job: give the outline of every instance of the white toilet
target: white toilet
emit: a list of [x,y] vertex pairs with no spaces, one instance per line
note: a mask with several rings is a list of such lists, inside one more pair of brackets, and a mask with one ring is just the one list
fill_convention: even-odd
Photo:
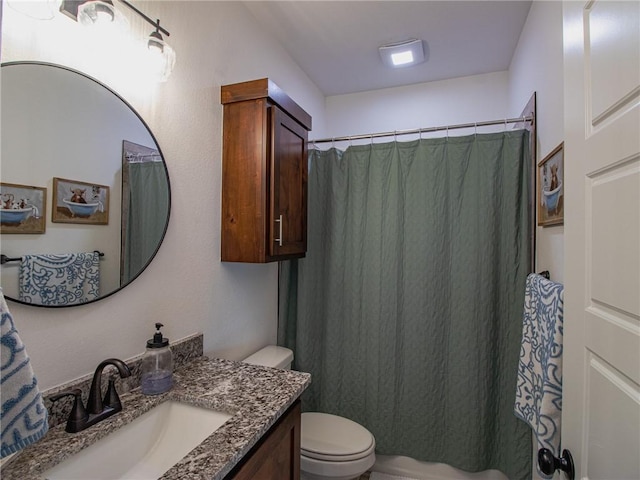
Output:
[[[375,440],[372,434],[365,428],[357,423],[345,418],[334,415],[316,412],[306,412],[302,414],[301,451],[301,480],[351,480],[357,478],[371,468],[375,462]],[[287,348],[275,346],[268,346],[242,360],[246,363],[284,369],[290,369],[293,358],[293,352]]]

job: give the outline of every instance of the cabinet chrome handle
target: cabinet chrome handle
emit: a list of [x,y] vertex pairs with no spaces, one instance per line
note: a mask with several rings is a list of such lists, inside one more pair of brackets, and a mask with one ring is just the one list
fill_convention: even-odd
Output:
[[283,246],[283,216],[279,214],[279,218],[275,220],[279,225],[279,238],[274,239],[278,244],[280,247]]

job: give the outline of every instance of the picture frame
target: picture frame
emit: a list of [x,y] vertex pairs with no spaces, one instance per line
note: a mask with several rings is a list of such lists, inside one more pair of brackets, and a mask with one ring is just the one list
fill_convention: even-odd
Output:
[[109,217],[109,186],[75,180],[53,177],[53,184],[52,213],[51,222],[60,223],[86,224],[97,225],[108,225]]
[[537,174],[537,196],[538,226],[543,226],[562,225],[564,221],[564,142],[562,142],[547,155],[543,160],[538,163]]
[[46,212],[47,190],[45,187],[39,187],[27,185],[0,182],[0,234],[44,234],[46,230]]

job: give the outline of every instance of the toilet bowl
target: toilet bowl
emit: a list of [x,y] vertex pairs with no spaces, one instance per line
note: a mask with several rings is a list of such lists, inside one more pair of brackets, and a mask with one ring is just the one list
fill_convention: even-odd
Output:
[[[303,412],[301,422],[301,458],[300,463],[302,480],[351,480],[357,478],[371,468],[375,462],[375,440],[373,436],[366,428],[351,420],[335,415],[317,412]],[[246,358],[242,362],[258,365],[284,369],[290,369],[293,358],[293,352],[286,348],[275,346],[268,346]]]

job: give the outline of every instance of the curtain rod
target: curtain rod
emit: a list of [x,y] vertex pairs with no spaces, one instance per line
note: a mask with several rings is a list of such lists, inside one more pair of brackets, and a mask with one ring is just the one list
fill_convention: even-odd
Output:
[[484,126],[527,122],[531,122],[533,119],[532,115],[523,117],[489,121],[453,125],[406,130],[356,135],[310,140],[309,143],[313,144],[322,143],[376,138],[412,134],[419,134],[438,131],[466,128],[475,128]]

